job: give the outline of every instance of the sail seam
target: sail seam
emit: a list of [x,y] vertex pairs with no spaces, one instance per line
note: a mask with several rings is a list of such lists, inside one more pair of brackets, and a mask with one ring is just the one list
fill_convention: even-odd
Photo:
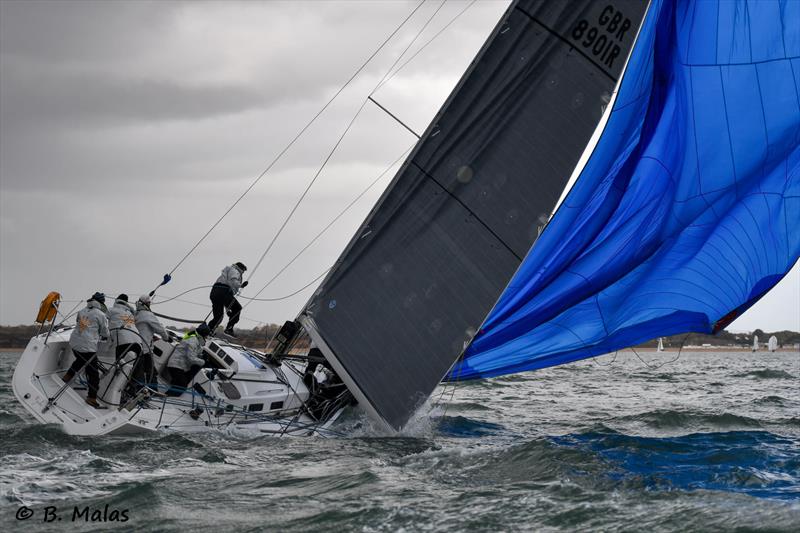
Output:
[[571,42],[563,36],[555,31],[540,20],[526,11],[518,5],[514,8],[518,10],[532,21],[543,27],[546,31],[570,47],[570,49],[574,50],[586,59],[612,81],[616,83],[617,79],[609,73],[597,62],[583,51],[578,48]]
[[522,257],[515,252],[498,234],[458,197],[449,190],[432,175],[429,173],[413,160],[410,162],[430,180],[438,186],[463,207],[473,217],[491,233],[520,263],[522,261]]

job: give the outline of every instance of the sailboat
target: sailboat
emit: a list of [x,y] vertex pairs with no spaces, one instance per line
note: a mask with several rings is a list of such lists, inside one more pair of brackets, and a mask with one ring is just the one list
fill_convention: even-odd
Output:
[[753,341],[752,352],[756,352],[759,351],[759,340],[757,335],[754,335]]
[[663,338],[659,336],[657,350],[659,352],[663,352],[664,350],[663,342]]
[[[794,72],[800,72],[800,9],[790,4],[781,10],[772,3],[613,0],[609,2],[513,0],[476,57],[330,271],[285,331],[287,344],[306,334],[330,371],[377,426],[400,431],[441,382],[457,382],[539,369],[602,355],[656,338],[686,332],[718,333],[762,297],[789,271],[800,255],[800,235],[787,229],[800,215],[800,106]],[[37,390],[39,368],[27,361],[43,351],[41,336],[32,340],[15,373],[15,394],[30,411],[59,411],[51,389]],[[309,373],[311,362],[290,363],[279,354],[255,353],[214,340],[240,367],[248,361],[281,361],[282,374]],[[157,401],[147,397],[131,406],[136,412],[161,410]],[[48,368],[64,368],[63,351],[52,355]],[[135,422],[130,410],[121,407],[118,416]],[[218,403],[224,413],[225,371]],[[308,415],[302,403],[291,407],[298,416]]]
[[770,352],[774,352],[777,350],[778,346],[778,342],[777,337],[773,335],[769,338],[768,343],[768,349]]

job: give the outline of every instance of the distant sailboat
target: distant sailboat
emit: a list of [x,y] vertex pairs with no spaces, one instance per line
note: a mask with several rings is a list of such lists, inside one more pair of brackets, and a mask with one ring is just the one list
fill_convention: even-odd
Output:
[[663,338],[659,337],[658,342],[657,352],[663,352],[664,350],[663,342]]
[[778,346],[778,342],[776,336],[772,335],[769,339],[768,344],[768,349],[771,353],[776,351]]
[[759,342],[758,337],[756,334],[754,337],[752,349],[752,352],[757,352],[759,349]]

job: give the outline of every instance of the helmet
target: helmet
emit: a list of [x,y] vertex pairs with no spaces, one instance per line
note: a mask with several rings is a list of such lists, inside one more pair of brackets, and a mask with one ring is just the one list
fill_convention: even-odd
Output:
[[211,333],[211,331],[208,325],[204,322],[197,326],[196,330],[197,334],[201,335],[203,338],[208,337]]
[[145,294],[140,296],[137,301],[137,307],[142,307],[149,308],[151,303],[151,297]]
[[95,292],[89,299],[89,301],[94,300],[100,303],[104,303],[105,299],[105,294],[101,292]]
[[237,262],[233,264],[237,267],[237,268],[243,272],[247,270],[247,267],[241,262]]

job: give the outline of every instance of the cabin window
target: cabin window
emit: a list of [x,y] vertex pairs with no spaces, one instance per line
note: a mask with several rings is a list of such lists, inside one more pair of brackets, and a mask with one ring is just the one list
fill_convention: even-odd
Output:
[[261,403],[257,404],[249,404],[248,407],[248,411],[253,412],[258,411],[262,411],[263,409],[263,405],[264,404]]
[[272,402],[270,405],[270,410],[273,410],[280,409],[283,407],[284,403],[283,401],[275,401],[277,402]]

